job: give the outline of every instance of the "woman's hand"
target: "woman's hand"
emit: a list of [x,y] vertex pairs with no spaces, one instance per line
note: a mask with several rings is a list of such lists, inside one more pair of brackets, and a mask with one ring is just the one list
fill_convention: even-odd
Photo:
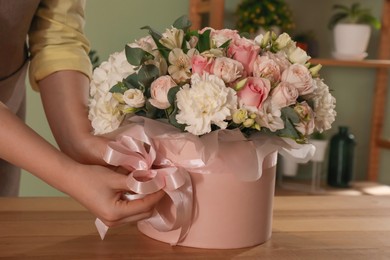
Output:
[[114,172],[102,166],[77,165],[74,171],[74,175],[75,181],[72,187],[67,187],[67,193],[77,200],[96,216],[105,224],[110,227],[147,218],[151,216],[153,207],[165,194],[162,190],[139,199],[130,201],[124,198],[124,193],[129,192],[126,182],[127,176],[119,173]]

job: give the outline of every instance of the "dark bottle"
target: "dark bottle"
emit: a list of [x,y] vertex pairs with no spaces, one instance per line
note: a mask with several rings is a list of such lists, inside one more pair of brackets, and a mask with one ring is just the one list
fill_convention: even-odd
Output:
[[339,132],[331,138],[330,143],[330,151],[329,156],[328,171],[327,182],[329,186],[338,187],[349,187],[351,181],[353,177],[354,151],[355,143],[354,136],[348,132],[348,127],[340,126],[339,128]]

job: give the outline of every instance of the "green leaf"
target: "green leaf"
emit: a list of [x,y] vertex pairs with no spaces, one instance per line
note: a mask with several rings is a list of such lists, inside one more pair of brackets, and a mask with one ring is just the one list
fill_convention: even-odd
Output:
[[230,39],[225,42],[220,46],[218,47],[221,48],[225,48],[229,47],[230,43],[231,43],[231,39]]
[[145,29],[149,30],[149,34],[150,34],[157,47],[157,49],[166,61],[167,59],[168,61],[168,57],[170,50],[166,47],[160,43],[160,39],[162,38],[162,34],[154,30],[150,27],[149,26],[145,26],[140,29]]
[[165,114],[164,110],[160,109],[157,108],[152,105],[151,104],[149,101],[146,101],[145,106],[145,110],[143,116],[145,116],[152,119],[164,118]]
[[289,119],[286,119],[284,123],[285,123],[285,128],[277,131],[277,134],[282,137],[286,137],[291,138],[295,140],[300,139],[300,135],[299,134],[292,123]]
[[119,93],[123,94],[125,91],[129,89],[129,88],[126,87],[124,83],[120,82],[117,83],[117,84],[112,87],[109,91],[109,92],[114,93]]
[[144,26],[140,28],[143,29],[148,30],[150,35],[152,36],[154,40],[158,42],[162,37],[162,34],[159,32],[155,30],[149,26]]
[[183,15],[174,21],[173,26],[174,27],[178,29],[180,29],[184,31],[185,33],[192,25],[191,21],[189,20],[187,15]]
[[300,121],[300,119],[298,115],[293,108],[289,107],[286,107],[281,110],[282,114],[282,118],[288,119],[293,123],[299,123]]
[[[149,89],[150,85],[159,75],[159,70],[155,65],[149,64],[145,64],[147,65],[142,65],[139,71],[138,72],[138,79],[141,84],[147,89]],[[150,97],[150,95],[147,91],[147,97]]]
[[138,80],[138,75],[135,73],[134,73],[130,75],[125,79],[124,78],[123,82],[129,89],[131,88],[135,88],[140,89],[140,84]]
[[169,114],[168,119],[169,123],[174,126],[182,130],[183,132],[185,128],[185,125],[183,124],[178,123],[176,118],[176,114],[177,115],[179,111],[177,106],[176,103],[175,103],[173,107],[173,111]]
[[176,97],[177,92],[181,89],[180,88],[179,86],[176,86],[169,89],[168,94],[168,100],[172,107],[173,106],[175,105]]
[[138,66],[142,65],[145,61],[154,59],[154,56],[148,52],[147,52],[140,48],[134,48],[127,45],[125,47],[125,51],[127,60],[130,64],[134,66]]
[[199,40],[198,38],[197,49],[200,51],[198,52],[203,52],[210,49],[210,36],[211,30],[206,30],[203,34],[199,34]]

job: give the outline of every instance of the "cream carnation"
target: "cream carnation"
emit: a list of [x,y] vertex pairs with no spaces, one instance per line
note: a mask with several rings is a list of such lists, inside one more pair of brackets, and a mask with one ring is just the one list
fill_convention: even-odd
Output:
[[201,135],[211,132],[211,125],[214,124],[224,130],[227,126],[226,120],[231,118],[233,111],[237,106],[237,98],[233,89],[226,87],[222,79],[214,75],[204,74],[202,77],[195,73],[191,78],[191,87],[187,83],[177,94],[177,105],[180,112],[175,116],[178,122],[186,125],[185,130],[195,135]]
[[314,118],[316,129],[320,132],[330,129],[332,124],[335,120],[337,113],[335,110],[336,104],[336,99],[330,94],[328,86],[320,79],[315,79],[314,82],[316,87],[314,93],[309,97],[313,98],[315,118]]

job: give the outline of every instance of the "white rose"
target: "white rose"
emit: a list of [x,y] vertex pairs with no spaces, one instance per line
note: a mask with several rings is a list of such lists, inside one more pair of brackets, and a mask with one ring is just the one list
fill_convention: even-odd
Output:
[[298,47],[293,47],[295,48],[290,48],[287,53],[288,57],[288,58],[291,62],[292,63],[305,64],[311,57],[307,55],[307,53],[302,49]]
[[201,76],[194,74],[191,78],[191,87],[187,84],[183,86],[176,95],[179,112],[176,116],[178,123],[186,125],[185,130],[195,135],[201,135],[211,132],[211,125],[214,124],[223,129],[227,128],[227,124],[226,120],[230,119],[234,111],[237,107],[237,98],[233,89],[226,87],[222,79],[216,76],[205,73]]
[[124,92],[123,97],[124,102],[130,107],[133,108],[139,108],[144,106],[145,102],[145,98],[141,90],[137,89],[129,89]]
[[280,49],[286,48],[292,41],[290,36],[286,33],[283,33],[279,35],[275,42],[277,44],[277,48]]
[[153,81],[150,88],[151,97],[149,101],[153,106],[158,108],[161,109],[166,109],[171,106],[168,100],[168,93],[171,88],[177,85],[170,76],[166,75],[167,76],[162,76]]
[[314,90],[314,86],[310,71],[304,66],[300,64],[293,64],[282,73],[281,81],[289,82],[291,84],[297,89],[300,95],[305,95],[313,92]]
[[212,69],[212,73],[217,76],[221,78],[225,83],[229,83],[233,82],[237,79],[242,76],[244,68],[242,64],[239,62],[235,60],[225,57],[219,57],[221,58],[216,58],[213,64]]

